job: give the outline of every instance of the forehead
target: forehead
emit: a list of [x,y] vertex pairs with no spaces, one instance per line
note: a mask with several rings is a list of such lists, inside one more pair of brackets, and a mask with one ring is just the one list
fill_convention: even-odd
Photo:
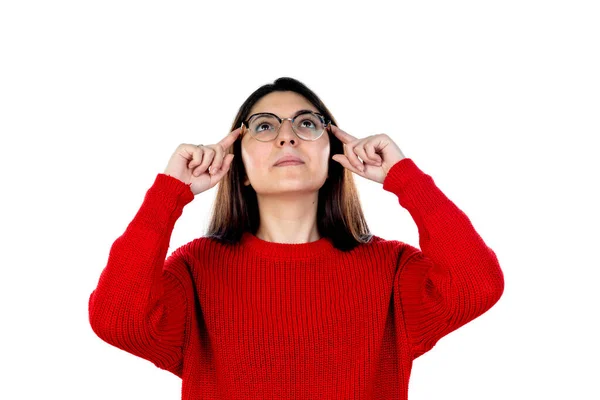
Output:
[[303,96],[293,91],[286,91],[284,92],[273,92],[266,95],[259,99],[250,110],[249,115],[262,112],[268,112],[273,113],[283,118],[292,116],[297,110],[305,109],[318,112],[317,108]]

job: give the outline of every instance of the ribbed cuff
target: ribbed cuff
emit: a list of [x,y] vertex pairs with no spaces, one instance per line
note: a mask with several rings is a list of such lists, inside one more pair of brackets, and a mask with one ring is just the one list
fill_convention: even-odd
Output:
[[444,206],[449,200],[436,185],[432,177],[424,172],[409,158],[404,158],[391,167],[383,183],[383,189],[397,195],[402,206],[408,210],[419,210],[419,214],[430,214],[440,206]]
[[396,194],[400,192],[406,185],[409,181],[423,177],[425,175],[417,166],[411,158],[404,158],[391,167],[383,183],[383,189]]
[[187,204],[194,199],[194,195],[191,189],[191,184],[186,184],[182,181],[169,175],[160,172],[156,177],[151,189],[156,192],[171,197],[175,193],[182,204],[183,205]]
[[191,184],[186,184],[178,179],[165,174],[158,173],[153,184],[147,191],[141,207],[136,216],[130,225],[135,225],[142,224],[145,228],[160,232],[167,226],[172,225],[181,216],[184,206],[192,201],[195,197],[190,188]]

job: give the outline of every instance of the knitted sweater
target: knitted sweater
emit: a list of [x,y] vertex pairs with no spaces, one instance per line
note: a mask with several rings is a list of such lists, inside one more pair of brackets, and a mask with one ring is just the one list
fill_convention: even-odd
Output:
[[182,378],[182,399],[393,399],[407,399],[409,378],[413,360],[432,348],[439,339],[489,310],[500,298],[504,289],[504,277],[495,254],[484,242],[465,215],[409,157],[396,162],[386,177],[382,188],[398,196],[399,204],[409,212],[418,227],[420,250],[399,240],[384,240],[378,236],[346,253],[335,248],[328,237],[302,244],[271,243],[246,232],[238,245],[224,245],[205,237],[195,239],[166,257],[173,228],[185,205],[195,198],[188,184],[168,175],[158,174],[133,220],[111,246],[107,264],[89,298],[89,321],[95,334],[111,345],[145,359]]

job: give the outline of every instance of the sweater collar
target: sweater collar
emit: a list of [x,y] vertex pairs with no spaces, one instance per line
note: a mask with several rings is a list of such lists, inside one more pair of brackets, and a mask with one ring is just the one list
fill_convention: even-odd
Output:
[[333,244],[329,238],[323,237],[315,241],[306,243],[286,243],[270,242],[259,238],[250,232],[244,232],[240,241],[241,245],[262,256],[286,259],[295,258],[310,258],[320,256],[332,251],[334,248]]

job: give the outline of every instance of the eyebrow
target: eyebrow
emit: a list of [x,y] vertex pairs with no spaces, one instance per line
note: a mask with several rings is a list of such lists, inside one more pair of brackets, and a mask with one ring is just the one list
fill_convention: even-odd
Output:
[[305,109],[297,111],[294,115],[294,117],[302,113],[307,112],[318,113],[318,111],[308,110],[309,109]]
[[[301,109],[303,110],[298,110],[297,112],[293,114],[292,118],[302,113],[306,112],[319,113],[319,111],[315,111],[306,109]],[[259,112],[252,115],[261,114],[272,114],[274,113],[266,112]]]

